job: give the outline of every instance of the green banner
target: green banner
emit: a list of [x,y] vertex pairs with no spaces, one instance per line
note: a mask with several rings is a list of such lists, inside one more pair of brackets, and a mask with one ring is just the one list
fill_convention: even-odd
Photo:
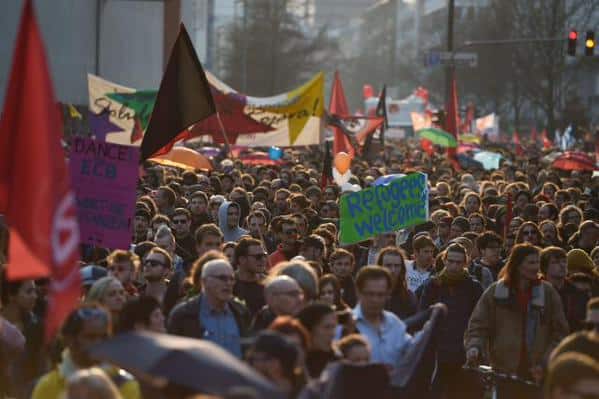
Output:
[[377,235],[423,223],[428,220],[428,198],[427,175],[422,173],[415,173],[395,179],[384,185],[377,185],[364,190],[343,195],[340,200],[340,244],[350,244],[360,242]]

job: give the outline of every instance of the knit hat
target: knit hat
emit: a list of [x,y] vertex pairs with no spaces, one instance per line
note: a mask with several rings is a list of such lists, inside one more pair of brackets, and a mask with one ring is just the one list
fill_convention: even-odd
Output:
[[594,268],[594,264],[592,260],[588,254],[584,250],[576,248],[571,250],[567,253],[567,262],[568,274],[580,272],[587,274],[591,274]]
[[96,281],[108,275],[107,270],[103,267],[95,265],[88,265],[81,268],[80,270],[82,285],[85,287],[90,287]]

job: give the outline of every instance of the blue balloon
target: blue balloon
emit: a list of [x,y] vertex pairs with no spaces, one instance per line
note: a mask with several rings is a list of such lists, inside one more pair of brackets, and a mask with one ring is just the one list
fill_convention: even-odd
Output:
[[282,155],[283,155],[283,151],[281,148],[274,146],[273,146],[269,148],[269,158],[272,160],[276,160],[274,161],[281,159]]

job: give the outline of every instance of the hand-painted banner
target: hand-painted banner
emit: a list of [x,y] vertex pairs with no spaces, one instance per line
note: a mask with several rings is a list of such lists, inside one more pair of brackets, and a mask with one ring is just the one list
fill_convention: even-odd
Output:
[[139,149],[132,146],[126,146],[89,139],[75,137],[72,143],[70,157],[70,169],[73,186],[76,194],[79,223],[82,242],[109,248],[129,249],[132,236],[132,222],[135,208],[136,184],[138,175]]
[[[136,115],[136,110],[128,107],[122,103],[109,97],[109,95],[121,93],[123,94],[136,93],[135,89],[120,85],[101,78],[92,74],[88,74],[89,111],[97,116],[107,109],[110,113],[109,121],[120,128],[106,134],[106,141],[118,144],[131,144],[131,137],[134,127],[134,119]],[[148,112],[152,112],[153,101]],[[134,144],[140,145],[141,140]]]
[[298,146],[318,144],[322,143],[322,120],[324,108],[324,74],[320,73],[305,84],[289,92],[270,97],[251,97],[237,92],[210,73],[206,72],[209,83],[216,89],[225,94],[233,94],[245,101],[244,113],[254,120],[270,127],[271,131],[240,135],[236,144],[246,146]]
[[392,180],[387,185],[379,185],[360,191],[346,194],[341,197],[340,240],[341,244],[350,244],[360,242],[377,235],[423,223],[428,220],[428,198],[427,175],[422,173],[415,173]]
[[[237,92],[210,73],[205,72],[212,89],[217,108],[221,114],[221,122],[216,123],[202,122],[192,129],[192,135],[210,134],[217,139],[221,139],[221,123],[229,135],[235,133],[237,140],[230,143],[245,146],[302,146],[322,143],[322,120],[324,108],[324,74],[320,73],[307,83],[291,91],[272,97],[251,97]],[[106,141],[121,144],[130,144],[139,145],[153,108],[157,92],[153,90],[137,90],[108,81],[88,73],[89,106],[92,113],[99,114],[105,109],[110,110],[110,121],[121,128],[122,132],[111,132],[106,137]],[[230,114],[236,112],[240,115]]]

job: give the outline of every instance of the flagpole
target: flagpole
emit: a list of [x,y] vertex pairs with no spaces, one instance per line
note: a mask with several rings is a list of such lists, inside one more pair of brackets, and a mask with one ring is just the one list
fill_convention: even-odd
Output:
[[225,142],[226,150],[227,155],[229,155],[231,150],[227,135],[226,136],[226,132],[224,126],[220,117],[220,113],[217,111],[216,113],[220,128]]

